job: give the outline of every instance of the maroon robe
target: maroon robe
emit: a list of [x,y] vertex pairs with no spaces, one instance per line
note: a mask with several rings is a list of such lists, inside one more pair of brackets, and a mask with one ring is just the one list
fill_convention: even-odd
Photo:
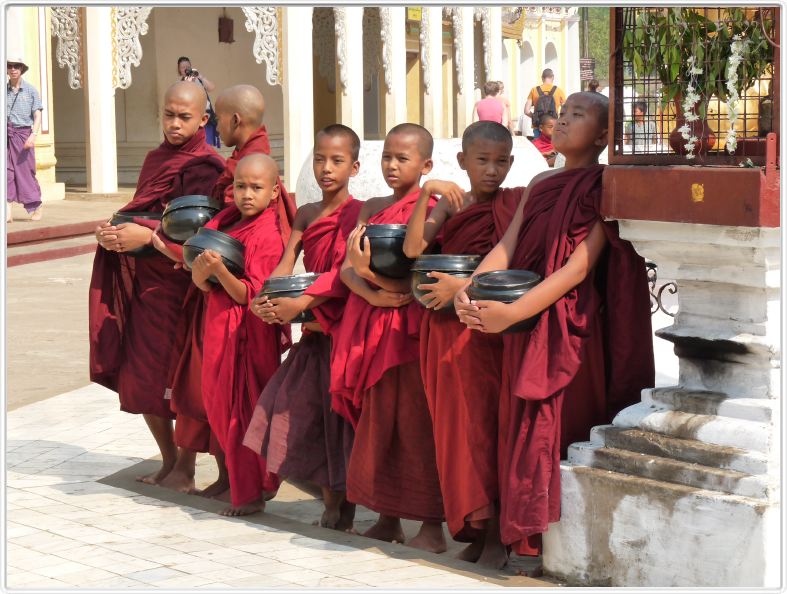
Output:
[[309,481],[326,488],[341,491],[346,490],[346,467],[353,441],[353,432],[351,424],[331,410],[330,388],[330,359],[331,341],[328,333],[340,318],[348,290],[341,282],[338,272],[344,260],[347,238],[356,225],[362,202],[350,198],[334,212],[311,223],[303,232],[303,258],[306,271],[323,273],[307,292],[311,295],[332,297],[313,310],[325,333],[304,331],[301,340],[289,352],[287,358],[261,393],[243,444],[261,454],[267,460],[269,470],[281,477]]
[[[423,307],[415,301],[401,308],[381,308],[373,306],[353,292],[348,298],[341,323],[335,335],[331,366],[331,388],[333,407],[356,425],[356,435],[347,473],[347,499],[383,514],[423,521],[440,522],[444,516],[436,465],[431,421],[421,379],[419,359],[419,338]],[[419,189],[369,218],[369,224],[407,224],[418,197]],[[433,196],[428,206],[433,207],[436,201]]]
[[[190,275],[182,270],[174,270],[172,261],[158,253],[150,257],[136,258],[107,250],[97,246],[89,292],[90,380],[119,393],[121,409],[128,412],[173,418],[166,395],[166,390],[174,338],[183,300],[190,283]],[[208,194],[223,169],[223,159],[205,143],[205,131],[201,129],[182,146],[175,146],[166,141],[147,155],[141,171],[134,197],[121,211],[162,212],[169,201],[184,194]],[[137,218],[138,224],[154,228],[157,222]]]
[[[279,484],[278,478],[267,471],[265,460],[242,444],[258,396],[280,364],[282,352],[289,346],[289,326],[268,325],[251,312],[248,306],[238,303],[218,284],[206,295],[203,341],[202,388],[205,409],[210,426],[224,454],[229,477],[232,505],[238,506],[250,503],[260,498],[265,491],[275,491]],[[270,207],[250,219],[240,220],[240,212],[235,208],[226,208],[205,226],[222,230],[244,244],[245,273],[240,280],[246,285],[248,304],[255,297],[283,254],[284,244],[276,210]]]
[[[433,424],[437,462],[448,528],[455,539],[468,540],[477,536],[473,528],[480,528],[477,522],[494,517],[496,503],[499,497],[497,461],[498,408],[500,393],[503,341],[501,335],[474,332],[458,320],[452,308],[446,311],[427,310],[421,326],[421,371]],[[448,219],[441,229],[443,254],[474,254],[485,256],[501,239],[514,215],[525,188],[499,189],[493,200],[475,204]]]
[[[592,426],[609,423],[619,410],[640,400],[640,390],[654,385],[655,372],[651,336],[650,305],[644,260],[618,234],[616,222],[602,224],[609,243],[597,264],[585,280],[544,311],[533,331],[504,335],[503,383],[500,406],[500,436],[501,538],[519,554],[540,554],[540,534],[560,518],[560,462],[570,443],[587,440]],[[575,249],[601,219],[599,211],[603,165],[567,170],[550,176],[531,189],[525,208],[517,246],[509,268],[533,270],[545,278],[565,265]]]

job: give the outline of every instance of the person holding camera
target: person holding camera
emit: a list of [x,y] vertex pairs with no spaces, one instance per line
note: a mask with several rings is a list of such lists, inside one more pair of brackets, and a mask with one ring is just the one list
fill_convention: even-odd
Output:
[[183,81],[194,82],[201,84],[208,95],[208,99],[207,112],[209,116],[209,120],[205,127],[206,137],[206,142],[210,145],[220,148],[221,144],[219,135],[217,131],[217,119],[209,95],[216,88],[215,84],[210,81],[197,70],[192,68],[191,62],[188,57],[183,56],[178,59],[177,65],[178,69],[179,80]]

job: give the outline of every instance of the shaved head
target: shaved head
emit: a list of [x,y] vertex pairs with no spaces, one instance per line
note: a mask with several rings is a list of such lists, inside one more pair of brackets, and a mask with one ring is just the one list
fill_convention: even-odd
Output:
[[578,92],[569,96],[569,98],[575,96],[580,97],[586,101],[586,105],[589,110],[594,113],[598,120],[599,127],[603,129],[607,129],[609,124],[609,101],[607,97],[601,93],[589,92]]
[[417,144],[419,154],[426,159],[431,159],[433,150],[434,142],[432,135],[425,127],[412,123],[404,123],[395,126],[387,134],[386,139],[395,135],[404,135],[413,137]]
[[462,151],[466,152],[471,145],[480,140],[503,143],[509,151],[512,149],[513,143],[512,135],[506,127],[499,123],[491,121],[479,121],[472,124],[465,129],[462,138]]
[[239,160],[236,167],[236,176],[251,172],[259,172],[273,185],[276,181],[279,175],[279,169],[275,160],[266,154],[260,153],[253,153]]
[[253,128],[259,128],[262,124],[265,104],[263,95],[257,88],[251,85],[236,85],[227,89],[218,95],[215,102],[215,110],[233,114],[237,112],[243,122]]
[[183,102],[192,105],[201,111],[206,111],[208,103],[208,97],[202,85],[194,82],[184,81],[180,81],[171,85],[165,92],[164,99],[165,104],[173,101]]

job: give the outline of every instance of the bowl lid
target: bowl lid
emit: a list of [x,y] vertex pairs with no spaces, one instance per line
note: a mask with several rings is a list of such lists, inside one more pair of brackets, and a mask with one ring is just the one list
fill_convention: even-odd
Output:
[[483,258],[479,255],[430,254],[418,256],[411,270],[420,271],[425,271],[456,272],[454,271],[466,272],[475,270]]
[[243,254],[245,247],[242,242],[225,233],[218,230],[205,227],[201,227],[191,239],[187,240],[187,243],[196,238],[203,239],[214,240],[225,244],[238,250]]
[[183,208],[203,207],[213,209],[217,211],[221,209],[221,207],[218,201],[206,195],[184,195],[170,201],[166,206],[164,214]]
[[317,273],[305,273],[303,274],[289,275],[283,276],[271,277],[264,281],[262,292],[275,292],[299,290],[305,290],[321,275]]
[[473,278],[472,284],[478,288],[494,290],[510,290],[529,289],[536,285],[541,281],[541,277],[537,273],[526,270],[502,270],[487,272],[479,274]]
[[404,237],[408,226],[404,224],[371,224],[366,226],[365,231],[365,235],[369,237]]
[[138,211],[118,211],[112,214],[111,220],[117,218],[126,219],[130,220],[134,218],[153,220],[160,220],[162,216],[162,212]]

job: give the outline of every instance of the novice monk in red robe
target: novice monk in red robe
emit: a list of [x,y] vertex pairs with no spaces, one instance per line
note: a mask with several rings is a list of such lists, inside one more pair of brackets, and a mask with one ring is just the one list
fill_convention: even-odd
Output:
[[331,366],[331,390],[335,409],[356,424],[356,436],[348,468],[347,499],[381,513],[379,520],[364,535],[382,540],[404,542],[400,517],[422,521],[421,530],[409,545],[440,553],[446,549],[442,528],[443,509],[435,458],[431,421],[421,379],[419,360],[419,330],[423,308],[412,300],[408,279],[387,278],[370,270],[369,241],[360,242],[366,224],[402,224],[407,222],[420,192],[420,178],[431,170],[433,141],[427,129],[414,124],[402,124],[393,128],[386,137],[381,159],[384,178],[394,192],[392,196],[369,199],[361,209],[358,226],[348,238],[348,254],[340,276],[353,292],[349,297],[335,340]]
[[[203,344],[202,387],[205,408],[210,426],[224,454],[230,486],[231,506],[223,511],[222,515],[244,515],[264,510],[264,494],[277,491],[279,479],[267,470],[265,460],[242,444],[258,395],[279,366],[282,352],[289,342],[289,327],[275,326],[264,323],[249,311],[248,306],[280,259],[284,248],[278,214],[273,204],[279,193],[277,165],[268,155],[252,154],[239,161],[236,168],[234,186],[235,208],[226,208],[208,223],[205,227],[221,230],[244,244],[245,272],[240,279],[232,275],[216,252],[207,249],[193,261],[192,280],[206,295]],[[208,280],[212,275],[219,281],[215,286]]]
[[513,304],[490,301],[470,302],[464,290],[456,294],[455,303],[460,319],[472,329],[495,334],[520,321],[542,312],[534,330],[504,335],[503,380],[500,407],[501,436],[500,443],[501,537],[519,554],[539,555],[542,533],[560,517],[560,462],[570,443],[587,440],[592,426],[608,423],[619,410],[639,400],[640,390],[654,384],[649,298],[644,261],[627,242],[619,238],[616,223],[603,222],[599,213],[602,168],[596,161],[607,143],[608,98],[596,93],[574,93],[565,102],[553,138],[557,150],[566,156],[566,168],[539,174],[528,188],[525,199],[501,241],[492,249],[475,273],[509,268],[533,270],[545,279]]
[[[162,467],[157,473],[138,479],[151,484],[160,484],[176,469],[192,476],[194,472],[194,455],[177,449],[173,438],[172,413],[165,393],[175,333],[184,297],[191,282],[186,271],[173,269],[172,262],[161,255],[139,258],[125,255],[129,251],[150,244],[157,221],[138,218],[133,222],[115,226],[105,223],[95,229],[99,245],[95,256],[89,294],[90,377],[93,381],[119,393],[121,410],[143,415],[162,455]],[[182,195],[209,193],[223,168],[223,160],[205,141],[206,106],[207,97],[203,89],[194,83],[181,82],[170,86],[164,97],[162,120],[165,141],[147,155],[142,168],[134,197],[121,211],[161,213],[169,201]]]
[[[175,442],[179,447],[196,452],[209,452],[216,457],[219,473],[217,480],[203,490],[193,492],[207,497],[222,496],[229,490],[229,480],[222,453],[210,431],[203,403],[201,381],[204,304],[203,293],[192,285],[185,301],[176,343],[175,362],[169,384],[172,410],[177,414],[175,429]],[[236,166],[239,160],[250,154],[270,154],[270,147],[266,129],[262,122],[264,111],[264,98],[259,90],[249,85],[237,85],[224,90],[216,99],[214,107],[218,122],[217,129],[225,146],[235,147],[222,174],[213,188],[212,195],[221,203],[235,209],[233,198],[233,180]],[[286,242],[295,211],[294,202],[280,182],[280,193],[276,203],[284,237]],[[183,260],[179,247],[162,243],[156,246],[167,254],[166,247],[171,248],[175,260]],[[182,490],[193,484],[193,475],[180,477]]]
[[320,521],[321,526],[341,530],[352,529],[355,506],[346,501],[346,466],[352,446],[353,430],[349,422],[331,410],[330,371],[331,331],[341,317],[348,292],[338,275],[345,257],[347,237],[355,227],[362,203],[349,196],[348,182],[358,173],[360,140],[353,130],[339,123],[323,128],[316,136],[313,157],[314,175],[322,191],[322,202],[300,206],[283,258],[271,276],[290,275],[302,246],[305,271],[323,274],[299,298],[257,298],[252,303],[251,310],[267,323],[286,324],[302,311],[311,310],[319,321],[304,323],[302,339],[290,351],[287,358],[260,395],[244,443],[267,460],[269,470],[281,477],[311,482],[322,488],[325,510]]
[[[421,326],[421,369],[433,424],[437,461],[448,527],[455,540],[472,542],[458,557],[485,566],[499,568],[507,563],[507,553],[500,540],[498,515],[497,436],[503,341],[499,335],[475,333],[463,325],[446,305],[451,305],[456,292],[465,287],[465,280],[439,271],[429,274],[437,283],[420,285],[419,289],[430,292],[431,300]],[[512,165],[512,138],[508,129],[495,121],[479,121],[467,127],[462,137],[462,151],[457,156],[461,168],[468,173],[471,191],[466,193],[453,182],[432,180],[426,182],[409,222],[403,251],[408,257],[417,258],[434,242],[442,244],[442,254],[471,254],[485,256],[502,237],[519,204],[524,188],[500,189]],[[431,193],[443,196],[427,219],[427,202]]]

